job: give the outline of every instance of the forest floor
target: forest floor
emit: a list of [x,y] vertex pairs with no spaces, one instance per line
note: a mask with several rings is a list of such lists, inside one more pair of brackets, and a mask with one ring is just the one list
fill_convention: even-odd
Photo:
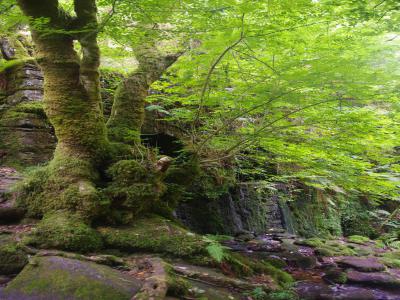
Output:
[[[253,293],[258,289],[275,290],[276,284],[269,275],[236,276],[228,269],[198,265],[189,259],[179,259],[153,253],[117,254],[107,251],[85,255],[54,250],[46,250],[25,246],[20,249],[2,246],[20,242],[24,235],[35,229],[36,223],[26,220],[22,223],[4,224],[0,226],[0,287],[0,300],[85,299],[130,299],[137,300],[164,299],[253,300],[263,299]],[[265,261],[291,274],[296,281],[292,288],[302,300],[400,300],[400,254],[362,237],[326,239],[313,238],[305,239],[277,230],[270,232],[257,236],[250,233],[226,239],[221,243],[233,253],[238,253],[253,260]],[[17,173],[8,168],[0,168],[0,187],[4,193],[18,178]],[[0,198],[0,216],[3,212],[9,215],[12,208],[6,198]],[[184,296],[176,296],[187,283],[189,293]],[[10,215],[18,219],[18,212]],[[170,296],[166,296],[168,290]]]

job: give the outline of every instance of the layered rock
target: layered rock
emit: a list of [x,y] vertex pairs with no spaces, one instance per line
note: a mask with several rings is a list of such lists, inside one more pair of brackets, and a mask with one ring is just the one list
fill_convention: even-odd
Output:
[[51,127],[46,118],[41,105],[41,100],[43,96],[43,78],[40,70],[30,57],[28,52],[23,46],[20,40],[13,38],[2,38],[0,45],[2,56],[1,58],[4,66],[0,71],[0,165],[18,165],[23,167],[37,164],[45,162],[51,158],[55,145],[56,140]]

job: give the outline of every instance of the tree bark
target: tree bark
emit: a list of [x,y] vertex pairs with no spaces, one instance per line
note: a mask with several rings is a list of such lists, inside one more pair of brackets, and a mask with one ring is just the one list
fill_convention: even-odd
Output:
[[148,91],[152,83],[159,79],[164,72],[180,57],[182,53],[177,53],[166,55],[161,54],[154,45],[153,47],[144,47],[137,52],[137,58],[139,62],[138,69],[121,82],[116,91],[112,108],[111,115],[107,123],[110,140],[127,144],[137,143],[140,142],[140,131],[143,124],[144,118],[145,100],[148,95]]
[[[36,58],[44,74],[44,104],[46,113],[55,130],[58,142],[54,157],[49,166],[49,177],[43,189],[46,197],[51,198],[46,203],[42,203],[43,210],[67,209],[74,210],[87,214],[94,214],[99,200],[93,183],[98,175],[98,168],[103,161],[108,149],[108,143],[104,119],[102,114],[98,66],[100,55],[97,43],[97,25],[95,0],[74,0],[76,17],[71,17],[58,7],[58,0],[17,0],[24,14],[31,18],[31,30],[34,43],[36,47]],[[82,47],[83,55],[81,59],[74,49],[73,40],[78,40]],[[43,27],[43,18],[48,22]],[[71,29],[79,34],[71,34]]]

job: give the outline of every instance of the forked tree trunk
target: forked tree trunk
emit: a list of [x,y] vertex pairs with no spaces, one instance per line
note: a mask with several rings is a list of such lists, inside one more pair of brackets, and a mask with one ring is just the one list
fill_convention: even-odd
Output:
[[139,62],[138,69],[131,74],[119,84],[115,94],[111,115],[107,123],[109,132],[109,136],[112,141],[130,144],[140,142],[140,133],[144,118],[145,100],[148,95],[148,91],[152,83],[159,79],[164,72],[181,56],[181,52],[167,55],[160,53],[155,46],[150,47],[144,47],[137,52],[137,58]]
[[[58,0],[17,0],[24,14],[31,18],[31,30],[36,50],[37,60],[44,74],[44,104],[46,113],[55,130],[58,142],[53,160],[49,163],[48,178],[43,187],[41,208],[42,213],[58,209],[72,210],[87,215],[97,214],[100,201],[94,183],[98,174],[98,168],[101,164],[107,152],[108,144],[105,125],[101,108],[101,100],[99,90],[99,51],[96,40],[97,33],[96,10],[95,0],[74,0],[76,17],[69,16],[59,8]],[[80,59],[73,47],[74,40],[79,40],[83,50],[83,55]],[[70,34],[69,29],[79,33]],[[47,22],[43,26],[43,19]]]

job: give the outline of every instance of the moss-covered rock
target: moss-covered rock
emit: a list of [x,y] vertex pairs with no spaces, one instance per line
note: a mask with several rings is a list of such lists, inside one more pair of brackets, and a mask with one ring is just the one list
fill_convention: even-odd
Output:
[[371,241],[370,240],[368,237],[357,235],[353,235],[348,237],[348,241],[353,243],[360,244],[366,244]]
[[207,256],[208,254],[206,250],[207,242],[200,236],[190,232],[169,220],[156,216],[152,216],[147,218],[139,219],[130,226],[115,228],[107,227],[97,228],[103,238],[106,246],[109,248],[114,248],[126,251],[161,253],[172,256],[179,257]]
[[328,270],[324,276],[322,277],[329,283],[334,283],[343,284],[347,282],[347,277],[346,273],[342,270],[338,269],[331,269],[333,270]]
[[6,241],[0,241],[0,275],[6,275],[15,274],[22,270],[24,266],[28,263],[28,259],[27,254],[23,251],[19,249],[17,243],[13,241],[7,239]]
[[325,240],[318,238],[310,238],[308,239],[296,241],[296,244],[303,245],[315,248],[315,253],[320,256],[354,256],[358,255],[358,251],[352,248],[346,243],[340,240]]
[[153,211],[159,205],[159,196],[163,193],[164,189],[160,176],[161,176],[154,168],[155,163],[150,158],[142,162],[133,159],[127,160],[121,160],[111,166],[107,171],[111,179],[110,183],[105,190],[106,195],[112,200],[112,207],[114,211],[112,217],[121,223],[126,223],[134,219],[136,216]]
[[109,267],[89,262],[54,256],[47,257],[35,257],[32,261],[14,280],[10,282],[5,291],[0,292],[0,299],[49,299],[60,300],[64,299],[77,300],[90,300],[94,299],[105,300],[128,300],[132,298],[140,288],[141,284],[131,276],[122,273]]
[[272,265],[272,264],[265,260],[254,259],[244,256],[239,253],[230,253],[226,258],[224,263],[226,267],[230,268],[233,272],[239,276],[249,276],[257,274],[263,274],[271,276],[275,281],[278,285],[283,286],[293,283],[293,279],[291,275],[280,269]]
[[95,251],[102,247],[102,241],[100,235],[93,229],[82,221],[78,216],[66,213],[67,212],[55,212],[46,215],[31,234],[25,239],[25,242],[40,248],[50,248],[71,251],[84,252]]
[[383,254],[382,257],[379,258],[380,262],[384,264],[389,267],[394,268],[400,268],[400,251],[394,251],[392,252],[388,252]]

